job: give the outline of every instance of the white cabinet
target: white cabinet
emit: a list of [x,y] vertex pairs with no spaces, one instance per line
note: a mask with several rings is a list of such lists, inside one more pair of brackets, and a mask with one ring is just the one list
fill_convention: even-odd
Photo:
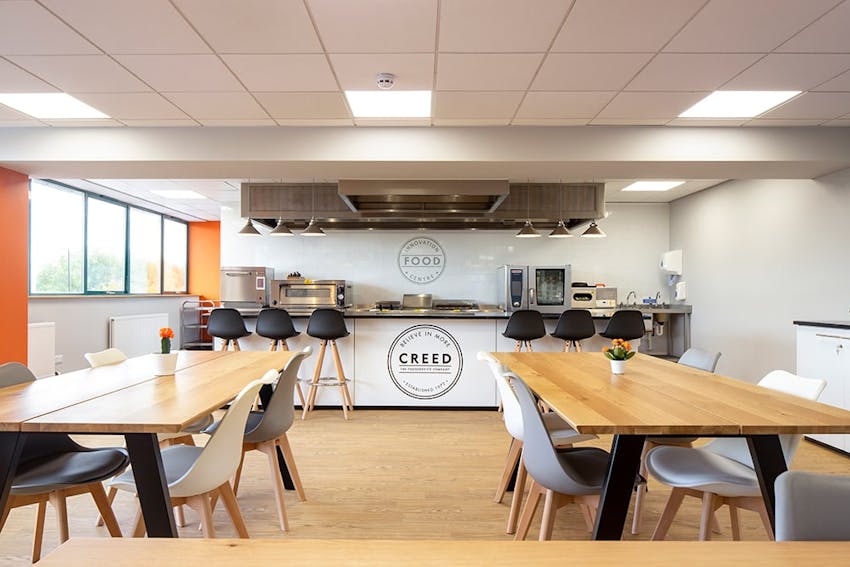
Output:
[[[805,326],[799,325],[797,329],[797,375],[827,380],[827,386],[818,400],[823,403],[850,410],[850,329]],[[850,452],[850,436],[843,434],[809,434],[808,437],[841,450]]]

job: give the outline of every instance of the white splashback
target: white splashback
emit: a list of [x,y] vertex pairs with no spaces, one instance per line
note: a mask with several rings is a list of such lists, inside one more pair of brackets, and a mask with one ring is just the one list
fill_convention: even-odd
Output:
[[[669,249],[669,204],[658,204],[612,204],[607,207],[612,215],[598,223],[609,237],[600,239],[573,238],[565,239],[516,239],[513,231],[328,231],[326,238],[276,237],[268,235],[268,229],[262,227],[263,236],[253,236],[236,234],[244,224],[237,208],[223,207],[221,219],[221,265],[260,265],[273,267],[278,280],[294,270],[311,279],[346,279],[353,287],[353,301],[358,304],[367,304],[379,300],[400,300],[403,293],[432,293],[435,298],[452,299],[470,298],[486,303],[497,303],[497,270],[502,264],[525,264],[538,265],[571,264],[573,280],[617,286],[621,301],[631,289],[640,297],[654,296],[660,289],[663,298],[669,300],[671,296],[666,279],[658,267],[662,253]],[[397,266],[398,253],[406,241],[417,236],[428,236],[438,241],[446,252],[445,270],[437,280],[427,284],[415,284],[405,279]]]

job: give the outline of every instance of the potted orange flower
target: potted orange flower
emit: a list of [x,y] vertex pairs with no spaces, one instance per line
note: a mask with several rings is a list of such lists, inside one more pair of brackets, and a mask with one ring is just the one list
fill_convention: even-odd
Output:
[[619,338],[612,339],[612,346],[603,348],[602,351],[606,357],[610,360],[611,369],[613,374],[623,374],[625,370],[625,364],[627,360],[633,357],[636,353],[632,348],[629,342]]
[[158,376],[173,375],[176,369],[178,353],[171,351],[171,341],[174,337],[174,332],[170,327],[160,328],[159,332],[161,347],[161,352],[153,354],[154,360],[154,374]]

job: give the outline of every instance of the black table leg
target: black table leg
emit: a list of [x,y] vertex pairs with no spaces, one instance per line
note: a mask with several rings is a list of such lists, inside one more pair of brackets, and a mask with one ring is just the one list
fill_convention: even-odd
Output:
[[777,477],[788,469],[779,439],[778,435],[757,435],[747,437],[748,444],[767,512],[772,528],[775,533],[775,497],[774,484]]
[[12,486],[15,474],[24,443],[26,434],[16,431],[5,431],[0,433],[0,513],[5,509],[10,491]]
[[148,537],[178,537],[173,515],[158,442],[156,434],[141,433],[125,434],[126,442],[137,488],[141,508],[145,522]]
[[645,435],[615,435],[613,440],[610,459],[601,494],[593,536],[593,540],[620,540],[621,538],[635,481],[639,470],[640,458],[643,448],[645,439]]

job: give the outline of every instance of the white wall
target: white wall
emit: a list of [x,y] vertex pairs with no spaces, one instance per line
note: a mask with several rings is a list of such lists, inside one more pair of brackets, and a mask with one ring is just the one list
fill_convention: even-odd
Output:
[[850,169],[815,180],[755,180],[730,182],[671,203],[671,247],[684,250],[684,279],[688,286],[688,302],[693,305],[692,329],[693,345],[723,352],[716,371],[755,382],[772,369],[795,370],[795,320],[847,320],[850,306],[850,270],[847,247],[850,242]]
[[132,315],[154,313],[169,313],[169,324],[175,332],[174,346],[180,345],[180,307],[183,301],[198,298],[196,296],[129,297],[108,296],[104,297],[60,298],[30,298],[28,304],[29,323],[54,322],[56,334],[55,353],[62,356],[63,362],[55,368],[60,372],[67,372],[88,367],[82,354],[102,350],[108,347],[108,318],[114,316]]
[[[401,300],[402,293],[433,293],[435,298],[452,299],[475,299],[483,303],[497,303],[497,267],[504,264],[571,264],[573,281],[600,282],[619,288],[620,299],[624,299],[629,290],[635,290],[639,297],[654,296],[659,289],[665,299],[671,296],[658,267],[661,254],[669,248],[669,204],[612,204],[607,208],[612,214],[598,224],[609,236],[602,239],[571,238],[567,239],[516,239],[513,231],[329,231],[326,238],[279,237],[238,235],[238,230],[244,225],[237,208],[223,208],[221,222],[221,265],[269,266],[275,268],[275,277],[280,280],[293,271],[299,271],[304,277],[314,279],[344,279],[353,284],[354,302],[367,305],[377,300]],[[442,245],[446,254],[446,267],[440,278],[429,284],[419,285],[407,281],[399,271],[396,260],[401,247],[410,238],[423,235],[431,236]]]

